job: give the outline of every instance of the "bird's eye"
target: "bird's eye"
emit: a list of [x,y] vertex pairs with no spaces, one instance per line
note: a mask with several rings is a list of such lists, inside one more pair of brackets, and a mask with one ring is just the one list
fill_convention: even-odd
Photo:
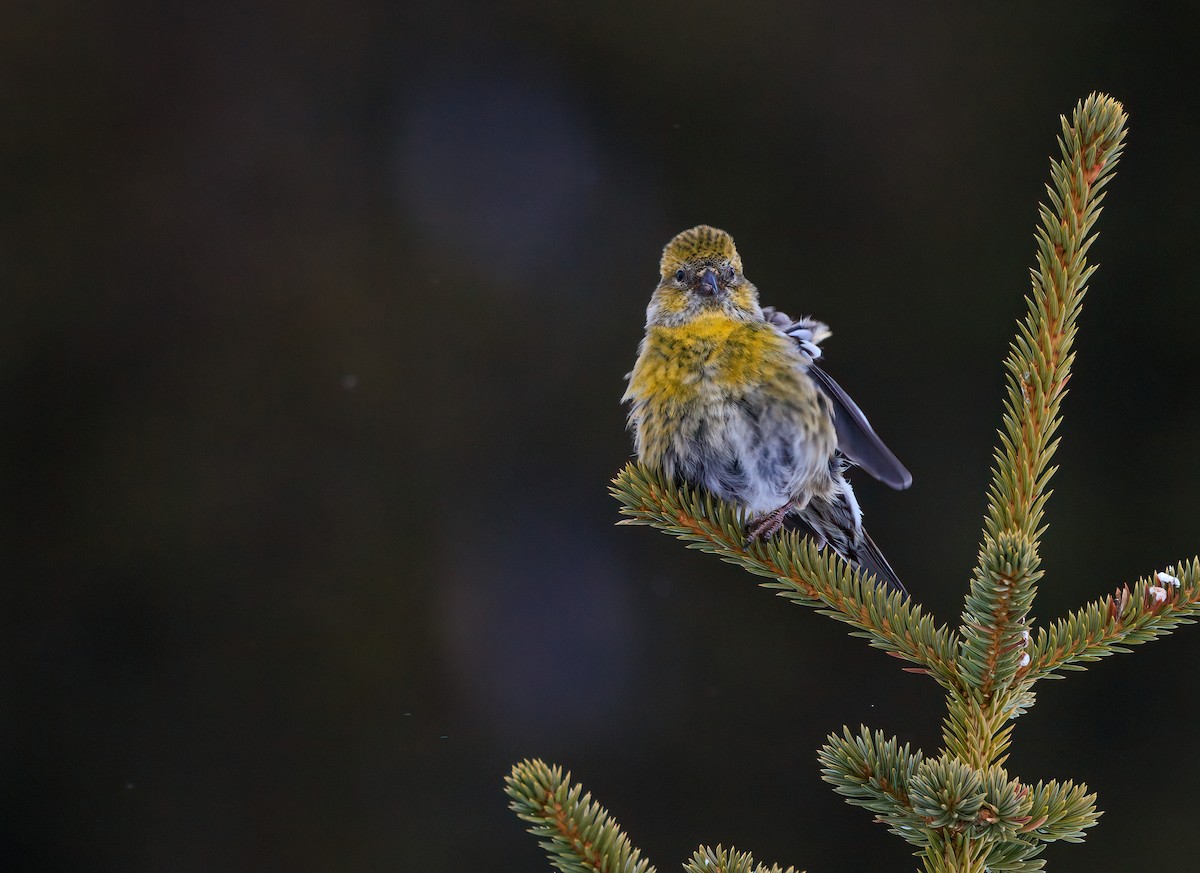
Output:
[[732,282],[735,277],[735,271],[732,265],[726,265],[722,271],[722,279],[727,283]]
[[685,271],[681,269],[676,271],[675,276],[676,281],[683,282],[685,278]]

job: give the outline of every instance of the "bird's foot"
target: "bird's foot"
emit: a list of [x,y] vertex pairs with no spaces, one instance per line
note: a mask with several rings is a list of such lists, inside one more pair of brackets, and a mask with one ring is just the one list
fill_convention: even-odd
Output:
[[770,539],[781,527],[786,516],[793,504],[790,502],[761,516],[749,524],[747,528],[747,537],[744,544],[747,547],[757,541]]

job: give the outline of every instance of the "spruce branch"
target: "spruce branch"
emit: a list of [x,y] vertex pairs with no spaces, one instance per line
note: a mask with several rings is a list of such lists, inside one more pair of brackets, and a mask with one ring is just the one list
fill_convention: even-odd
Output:
[[842,735],[832,734],[818,751],[822,779],[834,786],[835,792],[845,797],[848,803],[865,808],[876,814],[876,820],[888,824],[891,831],[917,846],[929,845],[922,818],[914,811],[909,795],[909,784],[925,761],[920,750],[912,751],[907,744],[901,746],[896,738],[886,739],[881,731],[872,732],[863,725],[856,736],[844,727]]
[[915,603],[854,568],[830,550],[820,550],[809,540],[790,532],[745,547],[745,518],[737,510],[702,490],[668,480],[659,472],[631,462],[614,478],[610,491],[622,505],[620,512],[628,517],[621,524],[647,524],[686,541],[689,547],[718,555],[724,560],[772,580],[761,584],[795,603],[806,605],[857,629],[852,635],[867,638],[871,645],[919,666],[946,688],[957,688],[957,637],[946,625],[939,625]]
[[984,772],[982,781],[984,797],[980,812],[974,824],[976,836],[1000,843],[1016,841],[1027,832],[1031,821],[1030,811],[1033,801],[1030,790],[1016,779],[1012,779],[1004,768],[995,765]]
[[962,626],[963,677],[984,700],[1012,685],[1023,656],[1020,647],[1040,572],[1038,545],[1050,478],[1056,468],[1049,465],[1059,442],[1054,436],[1061,423],[1060,406],[1069,382],[1078,315],[1094,266],[1087,264],[1086,253],[1097,236],[1091,232],[1123,147],[1126,116],[1118,101],[1095,93],[1077,105],[1070,121],[1063,117],[1059,146],[1061,157],[1051,163],[1051,180],[1046,189],[1049,205],[1040,205],[1035,269],[1031,270],[1031,293],[1026,299],[1026,313],[1006,358],[1006,394],[1002,426],[989,488],[984,541],[965,605]]
[[506,779],[506,792],[511,799],[510,808],[523,820],[530,823],[529,832],[538,837],[553,866],[562,873],[653,873],[654,867],[640,856],[640,851],[632,847],[628,838],[607,812],[577,785],[572,786],[569,772],[565,776],[561,767],[548,765],[539,760],[527,760],[514,766],[512,772]]
[[738,852],[732,848],[727,851],[720,846],[713,849],[702,845],[684,865],[684,869],[689,873],[802,873],[791,866],[785,870],[777,865],[773,865],[769,868],[762,864],[757,864],[749,853]]
[[983,870],[1010,873],[1030,873],[1043,869],[1045,861],[1037,857],[1045,849],[1045,843],[1018,839],[996,843],[986,846],[987,850],[981,861]]
[[1180,625],[1194,623],[1193,616],[1200,614],[1200,557],[1139,580],[1133,586],[1123,585],[1111,595],[1090,604],[1038,631],[1031,649],[1031,660],[1025,682],[1030,683],[1042,678],[1062,678],[1056,671],[1085,669],[1080,663],[1094,661],[1115,653],[1129,651],[1128,646],[1140,644],[1168,633]]
[[925,821],[926,825],[934,830],[960,832],[975,822],[984,801],[983,775],[957,757],[945,754],[937,758],[924,761],[910,783],[910,797],[914,812]]
[[1087,785],[1068,782],[1061,784],[1053,780],[1045,783],[1040,782],[1031,789],[1032,801],[1029,814],[1031,821],[1025,830],[1044,842],[1060,840],[1076,843],[1084,841],[1083,831],[1095,825],[1101,814],[1095,807],[1095,795],[1087,793]]
[[966,685],[984,701],[990,700],[997,689],[1008,689],[1021,664],[1025,637],[1025,620],[1036,592],[1035,584],[1042,574],[1037,568],[1040,562],[1035,545],[1024,534],[1004,531],[995,539],[987,537],[980,551],[979,564],[967,596],[963,615],[959,667]]
[[943,723],[943,738],[945,750],[976,767],[983,768],[1004,763],[1014,725],[1012,721],[1017,715],[1016,704],[1024,701],[1015,696],[1006,699],[1008,706],[986,705],[977,698],[969,695],[965,697],[953,695],[948,702],[947,715]]

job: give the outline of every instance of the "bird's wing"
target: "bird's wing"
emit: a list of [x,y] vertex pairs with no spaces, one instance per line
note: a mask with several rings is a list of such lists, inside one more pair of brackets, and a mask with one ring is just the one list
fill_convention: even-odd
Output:
[[913,480],[911,474],[875,432],[859,407],[839,385],[819,366],[811,364],[806,371],[832,403],[834,423],[838,442],[838,448],[846,458],[880,481],[897,490],[907,489]]
[[831,334],[826,324],[807,317],[796,320],[772,307],[763,307],[764,320],[773,325],[796,343],[806,364],[806,371],[831,402],[839,451],[849,460],[894,489],[901,490],[908,488],[913,480],[911,474],[878,436],[859,407],[833,379],[815,363],[822,355],[819,344]]

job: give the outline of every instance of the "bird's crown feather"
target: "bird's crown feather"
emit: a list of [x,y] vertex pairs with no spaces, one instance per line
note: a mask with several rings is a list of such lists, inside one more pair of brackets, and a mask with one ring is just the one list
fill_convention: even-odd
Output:
[[707,225],[700,225],[677,234],[664,248],[660,269],[663,277],[669,276],[686,263],[694,263],[698,261],[713,262],[729,261],[740,272],[741,262],[732,238],[727,232]]

